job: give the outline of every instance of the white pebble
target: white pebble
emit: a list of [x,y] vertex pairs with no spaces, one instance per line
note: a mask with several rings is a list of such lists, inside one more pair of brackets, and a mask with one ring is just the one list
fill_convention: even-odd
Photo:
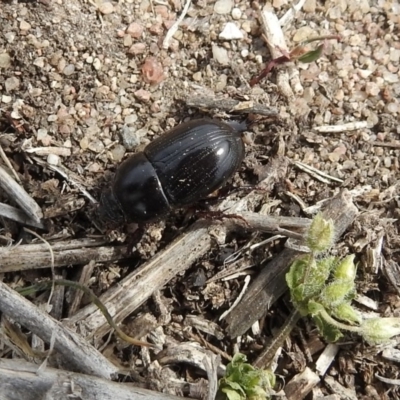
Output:
[[231,15],[234,20],[238,20],[240,19],[242,15],[242,11],[238,8],[233,8],[232,13],[231,11]]
[[125,120],[125,124],[129,125],[133,124],[137,121],[138,117],[136,114],[132,114],[127,116],[126,116]]
[[392,102],[393,103],[388,103],[385,108],[386,112],[394,114],[396,114],[400,112],[400,105],[398,103]]
[[384,73],[383,71],[383,78],[386,82],[391,83],[397,83],[399,80],[399,78],[397,74],[388,72],[389,71],[385,71]]
[[20,30],[22,31],[26,31],[30,29],[31,27],[31,25],[27,22],[23,20],[20,23]]
[[215,3],[214,8],[214,12],[222,15],[230,13],[233,7],[233,0],[219,0]]
[[213,45],[212,48],[213,57],[219,64],[224,65],[229,65],[229,58],[228,53],[226,49],[215,45]]
[[256,60],[257,64],[263,64],[263,60],[262,55],[256,55],[255,58],[255,62]]
[[11,102],[12,100],[12,96],[2,95],[1,100],[2,102],[6,104]]
[[33,63],[34,65],[40,68],[43,68],[45,64],[45,58],[43,57],[39,57],[37,58],[33,61]]
[[47,129],[41,128],[39,130],[38,128],[37,135],[37,140],[40,141],[48,136],[48,133]]
[[57,166],[59,164],[59,160],[60,160],[59,156],[55,154],[49,154],[47,157],[47,163],[51,165]]
[[48,122],[53,122],[57,121],[58,118],[57,115],[53,114],[51,115],[49,115],[49,117],[47,119]]
[[102,66],[101,62],[99,58],[95,58],[93,62],[93,66],[96,70],[100,70]]
[[68,76],[72,75],[75,71],[75,65],[72,64],[68,64],[63,70],[63,74],[67,76]]
[[225,26],[222,32],[219,34],[219,38],[223,40],[236,40],[243,39],[243,34],[237,26],[232,22],[228,22]]

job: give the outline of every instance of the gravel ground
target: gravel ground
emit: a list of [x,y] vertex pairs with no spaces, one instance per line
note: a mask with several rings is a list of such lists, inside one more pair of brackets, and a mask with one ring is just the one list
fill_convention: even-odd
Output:
[[[187,118],[210,116],[228,119],[229,115],[217,109],[201,110],[187,106],[187,99],[201,95],[250,101],[278,108],[279,118],[254,117],[245,161],[235,180],[236,185],[256,184],[257,165],[266,164],[268,158],[276,153],[277,144],[283,140],[285,155],[292,161],[287,177],[267,196],[271,214],[301,217],[303,205],[310,206],[343,188],[361,191],[355,202],[362,213],[335,250],[337,254],[356,253],[359,264],[359,294],[370,297],[379,305],[375,312],[387,316],[400,316],[399,284],[400,150],[400,6],[397,0],[307,0],[300,11],[283,29],[289,50],[311,36],[340,35],[341,40],[328,40],[323,57],[309,64],[290,63],[279,66],[279,71],[290,72],[291,94],[281,92],[276,69],[258,84],[250,88],[249,80],[259,73],[271,57],[262,35],[255,6],[240,0],[196,1],[189,9],[175,33],[164,47],[167,32],[181,14],[184,5],[181,1],[129,0],[114,2],[44,0],[19,2],[0,0],[0,144],[29,194],[39,203],[47,217],[55,209],[82,198],[82,193],[42,163],[65,167],[96,199],[122,159]],[[355,398],[399,398],[397,386],[381,382],[375,374],[391,379],[400,379],[397,366],[356,340],[350,347],[344,346],[327,373],[339,383],[356,393]],[[175,322],[196,311],[214,321],[235,300],[244,281],[240,278],[230,283],[198,289],[187,287],[184,280],[176,280],[163,294],[181,301],[168,306]],[[90,205],[86,198],[69,212],[62,212],[50,219],[51,227],[45,239],[85,237],[97,232],[86,215]],[[286,380],[303,369],[303,349],[298,333],[294,333],[284,361],[277,370]],[[183,214],[177,213],[160,226],[165,230],[161,241],[153,240],[137,257],[138,264],[165,245],[182,226]],[[94,273],[96,291],[100,293],[128,271],[125,264],[98,265]],[[221,268],[223,257],[216,248],[189,273],[190,277],[200,266],[210,278]],[[19,241],[20,225],[0,219],[0,245]],[[141,362],[139,355],[108,344],[108,355],[126,366]],[[382,270],[371,272],[368,256],[383,237]],[[272,327],[264,326],[265,333],[240,349],[254,356]],[[297,168],[295,162],[304,163],[329,176],[326,183]],[[280,19],[290,8],[288,0],[274,0],[272,9]],[[4,282],[31,281],[41,275],[4,274]],[[193,382],[200,376],[190,368],[173,372],[178,378]],[[389,265],[397,270],[397,288],[381,272]],[[222,249],[228,254],[250,239],[238,237]],[[234,342],[226,339],[212,343],[232,355]],[[266,258],[278,250],[272,246],[258,257]],[[334,392],[321,383],[322,395]],[[0,193],[0,202],[10,202],[5,194]]]

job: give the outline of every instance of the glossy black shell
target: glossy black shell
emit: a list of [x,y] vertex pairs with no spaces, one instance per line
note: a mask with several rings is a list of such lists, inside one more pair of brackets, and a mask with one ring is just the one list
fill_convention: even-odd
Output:
[[205,197],[226,183],[238,168],[244,157],[244,146],[240,132],[230,125],[221,121],[201,119],[187,122],[177,126],[152,142],[140,153],[135,154],[122,163],[117,171],[111,188],[102,195],[100,210],[102,215],[108,219],[117,222],[145,222],[166,214],[173,207],[179,207],[189,205]]

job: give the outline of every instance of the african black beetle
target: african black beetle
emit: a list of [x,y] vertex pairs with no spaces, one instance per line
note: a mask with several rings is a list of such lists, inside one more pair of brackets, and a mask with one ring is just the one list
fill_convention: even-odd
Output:
[[238,168],[244,157],[244,146],[238,126],[215,120],[205,119],[198,119],[183,123],[164,134],[146,146],[143,152],[136,153],[121,164],[116,173],[111,188],[102,193],[99,210],[100,217],[104,220],[118,224],[126,222],[146,222],[167,214],[171,209],[189,205],[205,197],[225,184]]

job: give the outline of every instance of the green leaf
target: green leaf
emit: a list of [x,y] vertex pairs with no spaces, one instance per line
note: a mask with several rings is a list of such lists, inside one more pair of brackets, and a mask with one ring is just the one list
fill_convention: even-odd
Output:
[[335,281],[326,286],[322,292],[320,296],[321,303],[327,308],[330,309],[333,307],[336,307],[344,302],[348,301],[354,294],[355,287],[354,282],[344,281]]
[[343,303],[334,308],[330,311],[332,311],[333,316],[340,320],[350,323],[355,323],[360,324],[362,320],[361,314],[352,307],[350,303]]
[[228,400],[235,399],[243,400],[247,399],[262,400],[269,398],[267,392],[275,382],[275,377],[271,372],[257,369],[248,363],[246,363],[247,359],[243,354],[237,353],[227,367],[226,376],[219,381],[219,393],[225,393]]
[[[313,252],[318,253],[326,251],[332,246],[334,238],[334,225],[332,219],[326,220],[324,219],[321,213],[318,213],[313,219],[308,232],[307,239],[307,245]],[[310,53],[306,53],[305,55],[300,57],[299,60],[303,57]]]
[[336,327],[327,323],[327,322],[318,315],[316,315],[312,317],[315,323],[316,323],[317,327],[325,339],[330,342],[335,342],[340,339],[343,335],[340,330]]
[[322,287],[326,282],[330,275],[332,270],[334,269],[337,264],[338,260],[338,258],[331,256],[320,259],[316,261],[316,268],[312,270],[313,278],[314,280],[319,282],[319,283]]
[[310,261],[310,255],[305,255],[294,260],[290,267],[289,271],[286,275],[286,281],[288,285],[289,289],[293,289],[297,287],[302,284],[303,284],[304,280],[304,275],[307,267]]
[[339,280],[344,281],[354,282],[356,275],[356,266],[354,262],[355,255],[352,254],[347,256],[342,260],[339,262],[335,268],[333,275],[335,279]]
[[369,344],[373,345],[380,344],[384,343],[388,341],[394,336],[400,335],[400,318],[390,317],[386,318],[376,318],[366,319],[363,321],[361,326],[362,330],[362,334],[364,338]]
[[227,388],[221,389],[221,391],[222,392],[223,392],[228,400],[246,400],[246,395],[242,396],[237,392],[234,390]]
[[315,49],[307,52],[301,56],[298,57],[297,60],[303,63],[310,63],[315,61],[320,58],[323,53],[325,45],[326,44],[321,44]]

